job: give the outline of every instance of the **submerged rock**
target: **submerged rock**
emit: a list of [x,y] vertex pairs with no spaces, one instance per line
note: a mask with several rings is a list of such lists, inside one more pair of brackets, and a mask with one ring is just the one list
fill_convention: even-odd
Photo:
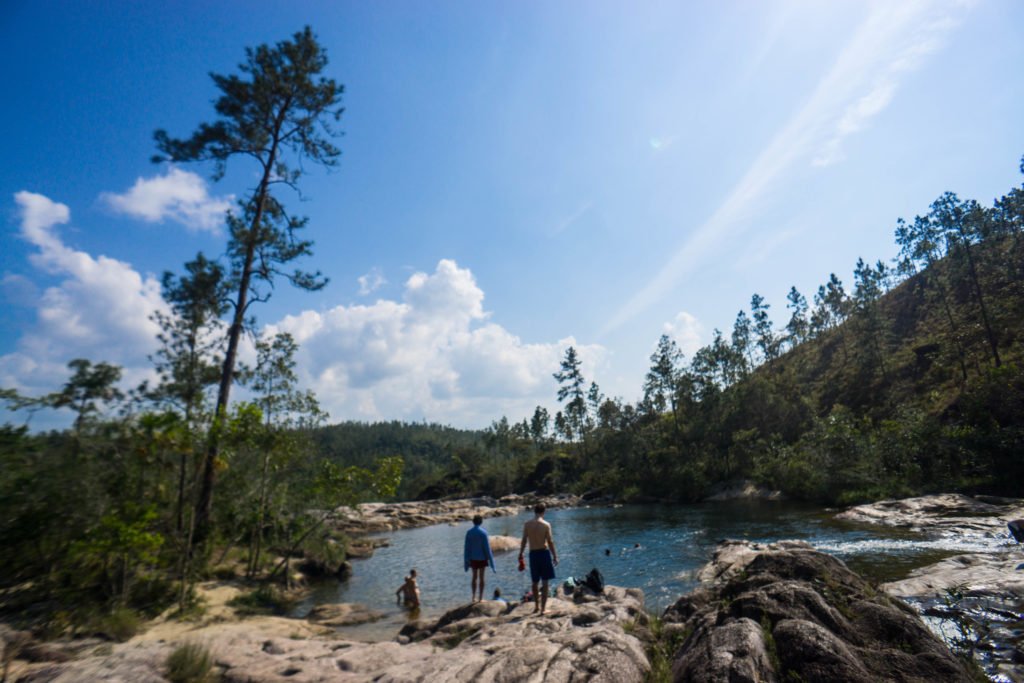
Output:
[[676,681],[712,682],[741,681],[837,681],[870,683],[876,681],[976,681],[976,675],[925,626],[911,607],[877,590],[835,558],[799,542],[759,545],[732,541],[722,546],[701,575],[714,578],[668,608],[663,616],[667,623],[680,625],[674,630],[688,635],[674,656],[673,675]]
[[334,627],[358,625],[377,621],[385,617],[384,613],[370,609],[362,605],[350,603],[339,603],[335,604],[322,604],[315,607],[307,614],[306,619],[312,622]]

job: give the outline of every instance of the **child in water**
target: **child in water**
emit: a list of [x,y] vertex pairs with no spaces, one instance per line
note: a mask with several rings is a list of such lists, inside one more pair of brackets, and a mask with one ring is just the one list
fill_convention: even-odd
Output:
[[420,592],[416,581],[417,571],[413,568],[405,579],[403,584],[396,590],[396,600],[403,602],[405,607],[412,608],[418,608],[420,605]]

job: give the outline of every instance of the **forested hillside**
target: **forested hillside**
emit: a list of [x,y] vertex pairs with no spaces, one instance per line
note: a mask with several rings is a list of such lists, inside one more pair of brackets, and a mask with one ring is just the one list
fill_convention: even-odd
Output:
[[403,461],[403,478],[396,495],[397,499],[435,498],[466,490],[480,484],[478,476],[472,475],[485,469],[489,436],[487,432],[456,429],[445,425],[392,421],[375,423],[346,422],[316,429],[311,436],[315,451],[319,456],[348,465],[370,468],[381,458],[397,456]]
[[[857,260],[851,288],[833,274],[809,300],[794,288],[788,295],[786,324],[773,323],[764,297],[754,293],[749,310],[740,310],[730,333],[715,331],[713,341],[686,360],[669,337],[661,337],[646,378],[643,399],[634,405],[603,395],[598,385],[583,378],[576,350],[568,348],[559,373],[561,410],[552,417],[540,406],[531,419],[512,424],[502,417],[479,438],[443,439],[441,428],[431,428],[429,438],[414,430],[388,446],[406,456],[408,471],[401,490],[403,497],[563,489],[607,494],[623,500],[698,500],[718,483],[747,478],[803,499],[833,503],[951,489],[1020,495],[1024,490],[1020,454],[1024,439],[1024,190],[1016,187],[988,207],[946,192],[921,216],[895,222],[896,258],[889,262]],[[331,457],[362,464],[366,455],[384,452],[382,442],[348,452],[319,436]],[[349,441],[368,443],[381,427],[363,427],[367,435]],[[352,427],[332,429],[354,434]]]

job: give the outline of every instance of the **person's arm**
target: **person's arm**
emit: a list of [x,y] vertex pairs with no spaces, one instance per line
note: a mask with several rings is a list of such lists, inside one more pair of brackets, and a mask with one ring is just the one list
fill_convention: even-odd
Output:
[[550,526],[548,526],[546,532],[547,530],[547,543],[550,549],[552,556],[553,564],[557,565],[558,563],[557,553],[554,542]]
[[464,571],[468,570],[470,566],[470,546],[471,542],[470,537],[470,532],[467,532],[464,543]]
[[522,537],[519,555],[520,560],[523,558],[527,542],[527,528],[525,524]]
[[493,572],[497,573],[496,572],[495,564],[493,555],[488,535],[487,536],[486,531],[483,538],[483,543],[487,560]]

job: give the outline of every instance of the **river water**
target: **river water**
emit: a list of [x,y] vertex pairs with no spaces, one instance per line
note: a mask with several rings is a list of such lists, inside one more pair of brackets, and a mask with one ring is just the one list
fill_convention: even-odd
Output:
[[[895,530],[853,525],[834,520],[832,512],[804,505],[767,501],[732,501],[691,505],[596,507],[549,510],[545,517],[551,524],[560,562],[556,570],[559,584],[570,576],[582,576],[597,566],[609,584],[643,589],[647,610],[658,613],[696,585],[696,572],[708,561],[715,546],[724,538],[766,542],[784,539],[805,540],[817,549],[836,555],[853,569],[876,581],[901,578],[914,568],[956,553],[987,550],[980,539],[930,539]],[[390,544],[377,550],[371,558],[353,561],[354,575],[347,582],[323,582],[293,613],[302,617],[315,603],[358,602],[387,614],[386,619],[370,625],[341,629],[350,638],[373,640],[391,639],[409,618],[431,618],[470,600],[470,574],[463,571],[463,539],[470,522],[456,525],[445,524],[381,534]],[[497,573],[487,572],[487,597],[498,586],[506,598],[517,599],[529,588],[528,572],[517,572],[517,550],[495,555]],[[396,604],[395,592],[412,566],[417,569],[423,605],[419,615],[411,615]],[[489,534],[521,537],[523,523],[533,515],[525,512],[517,516],[487,519],[484,525]]]

